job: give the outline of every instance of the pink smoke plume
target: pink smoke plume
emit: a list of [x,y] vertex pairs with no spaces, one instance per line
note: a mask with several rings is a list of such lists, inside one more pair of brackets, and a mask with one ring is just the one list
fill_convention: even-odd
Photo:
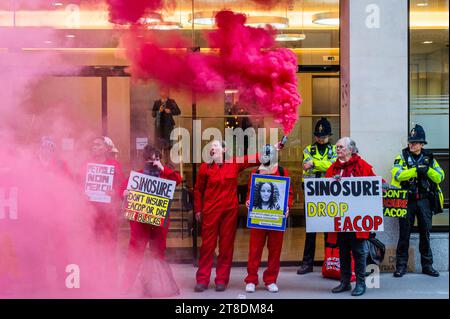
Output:
[[[94,292],[102,286],[92,271],[98,263],[96,257],[95,232],[93,226],[93,209],[84,198],[79,182],[74,179],[77,169],[68,171],[59,169],[57,165],[48,171],[41,163],[39,157],[40,138],[44,135],[51,135],[56,140],[68,135],[73,137],[82,145],[83,138],[94,134],[76,118],[71,118],[70,110],[79,102],[71,100],[62,100],[56,104],[46,104],[46,95],[38,91],[52,75],[75,74],[79,68],[65,62],[56,52],[49,51],[35,52],[23,50],[28,47],[40,47],[46,41],[56,41],[57,37],[54,30],[41,28],[27,28],[25,33],[22,29],[0,29],[0,46],[7,49],[1,53],[0,65],[3,71],[0,75],[0,108],[2,149],[0,153],[0,298],[27,298],[87,296],[90,288]],[[77,264],[85,277],[83,290],[69,290],[65,284],[67,266]],[[68,166],[79,167],[75,157],[69,159]],[[79,157],[86,157],[88,152],[81,147]]]
[[[134,78],[146,80],[154,79],[166,85],[188,89],[200,93],[216,92],[223,89],[230,84],[240,91],[240,103],[261,113],[271,114],[277,123],[281,124],[286,135],[292,130],[297,120],[298,114],[298,107],[302,101],[297,89],[297,80],[296,76],[297,62],[295,54],[290,50],[276,47],[274,39],[274,29],[254,28],[245,26],[246,16],[224,10],[216,14],[217,29],[207,35],[208,47],[219,50],[218,53],[202,54],[188,50],[190,42],[182,39],[179,35],[173,34],[165,38],[163,43],[159,34],[133,26],[129,33],[124,36],[122,44],[126,49],[126,53],[130,63],[130,72]],[[179,48],[175,52],[167,48]]]
[[[95,206],[85,198],[83,186],[86,171],[82,164],[91,158],[90,145],[93,138],[101,133],[98,128],[94,129],[87,124],[81,110],[85,101],[81,97],[88,91],[89,81],[85,78],[77,77],[81,67],[69,63],[58,51],[42,49],[46,41],[56,43],[61,39],[56,30],[45,28],[0,28],[0,68],[0,139],[3,143],[0,152],[0,298],[45,298],[128,297],[128,294],[120,294],[119,283],[123,254],[111,247],[110,243],[101,240],[98,234],[109,226],[98,222]],[[41,148],[41,139],[49,135],[55,144],[51,159],[46,165]],[[68,137],[74,140],[73,150],[63,150],[61,140]],[[124,220],[119,208],[108,210],[110,219]],[[37,8],[43,8],[49,1],[28,1]],[[78,270],[80,277],[80,286],[69,276]],[[152,272],[151,264],[147,269]],[[23,48],[39,48],[31,50]],[[121,240],[128,243],[127,238]]]
[[174,10],[176,2],[175,0],[118,0],[106,0],[109,7],[110,17],[110,21],[121,24],[124,23],[135,23],[148,12],[157,11],[164,9]]
[[275,47],[274,36],[275,32],[271,29],[245,27],[245,16],[241,14],[236,14],[230,11],[221,11],[216,16],[217,30],[209,34],[209,46],[220,49],[217,66],[223,75],[225,82],[237,85],[241,93],[240,97],[245,105],[250,106],[255,105],[255,110],[261,108],[274,117],[275,121],[282,125],[285,133],[288,134],[293,129],[298,117],[298,107],[302,102],[297,89],[297,79],[296,75],[297,65],[296,55],[288,49]]
[[211,67],[215,58],[211,55],[202,55],[189,51],[189,44],[187,40],[176,34],[166,38],[160,37],[155,33],[142,31],[141,29],[133,27],[122,39],[122,45],[127,48],[127,58],[131,61],[129,71],[134,78],[147,80],[156,78],[160,82],[175,88],[188,88],[200,93],[210,93],[224,88],[223,77],[219,74],[217,70]]

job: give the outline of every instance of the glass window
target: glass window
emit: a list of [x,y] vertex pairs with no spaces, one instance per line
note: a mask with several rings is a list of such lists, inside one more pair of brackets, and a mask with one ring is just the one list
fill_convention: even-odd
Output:
[[441,185],[445,198],[445,205],[447,209],[444,214],[436,215],[433,219],[433,226],[449,225],[448,207],[449,173],[448,169],[449,165],[449,28],[449,0],[412,0],[410,4],[410,102],[409,114],[410,118],[410,127],[416,124],[422,125],[426,132],[427,148],[433,150],[435,156],[446,175],[446,179]]

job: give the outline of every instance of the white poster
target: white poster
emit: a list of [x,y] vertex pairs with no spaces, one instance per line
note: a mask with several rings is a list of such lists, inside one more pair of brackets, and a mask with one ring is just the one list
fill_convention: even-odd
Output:
[[107,203],[111,203],[111,197],[110,195],[113,188],[114,166],[110,165],[106,165],[98,164],[88,163],[85,184],[85,193],[89,198],[90,201]]
[[343,178],[339,181],[332,178],[317,178],[305,179],[305,205],[306,227],[306,232],[359,232],[380,231],[384,231],[383,222],[382,177],[378,176],[372,177],[359,177]]

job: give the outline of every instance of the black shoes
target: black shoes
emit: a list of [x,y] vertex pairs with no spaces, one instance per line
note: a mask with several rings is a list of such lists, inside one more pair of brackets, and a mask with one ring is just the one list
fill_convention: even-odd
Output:
[[[429,266],[422,269],[422,273],[433,277],[439,277],[439,272],[435,270],[432,266]],[[393,275],[395,276],[393,277],[403,277],[406,273],[406,269],[404,268],[397,268]]]
[[366,289],[366,286],[362,284],[356,284],[356,285],[354,289],[351,294],[353,296],[360,296],[364,294]]
[[194,289],[195,292],[202,292],[207,289],[207,286],[203,284],[196,284],[195,288]]
[[351,284],[348,283],[348,284],[341,283],[340,285],[332,289],[332,293],[342,293],[340,292],[350,291],[351,289]]
[[[332,289],[332,293],[339,293],[347,291],[349,291],[353,288],[352,287],[350,283],[346,284],[342,283],[340,285]],[[360,296],[364,294],[366,289],[366,286],[363,284],[356,284],[356,285],[352,292],[351,293],[352,296]]]
[[439,277],[439,272],[435,270],[432,266],[430,266],[422,269],[422,273],[433,277]]
[[226,287],[226,285],[222,284],[216,284],[216,288],[214,289],[218,292],[221,292],[225,291]]
[[313,272],[313,267],[314,266],[303,263],[297,271],[298,276],[299,275],[302,275],[308,273]]
[[[209,288],[207,287],[208,286],[203,284],[197,283],[194,289],[195,292],[202,292]],[[226,290],[226,285],[222,284],[216,284],[216,286],[215,290],[218,292],[222,292]]]
[[399,278],[406,274],[406,269],[404,268],[399,268],[401,267],[397,268],[393,275],[395,277]]

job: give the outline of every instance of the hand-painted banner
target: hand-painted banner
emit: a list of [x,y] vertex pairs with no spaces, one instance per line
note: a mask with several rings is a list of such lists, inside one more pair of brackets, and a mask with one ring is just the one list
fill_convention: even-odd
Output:
[[286,214],[288,201],[290,178],[286,177],[267,175],[253,174],[252,177],[250,200],[248,217],[247,222],[247,227],[272,230],[284,231],[286,227]]
[[88,163],[87,166],[87,170],[85,182],[85,193],[89,198],[90,201],[97,202],[110,203],[111,199],[110,192],[112,191],[114,175],[114,166],[110,165],[104,165],[100,164]]
[[406,217],[407,212],[408,198],[408,191],[400,189],[389,189],[383,193],[383,210],[384,216],[391,217],[397,217],[402,218]]
[[382,180],[378,175],[374,177],[358,177],[344,178],[337,180],[330,178],[315,178],[305,179],[305,200],[306,232],[358,232],[383,231]]
[[158,226],[165,226],[167,219],[169,216],[171,200],[174,194],[176,185],[176,181],[167,180],[132,171],[128,183],[127,188],[128,194],[124,204],[125,217],[130,220],[147,224]]

